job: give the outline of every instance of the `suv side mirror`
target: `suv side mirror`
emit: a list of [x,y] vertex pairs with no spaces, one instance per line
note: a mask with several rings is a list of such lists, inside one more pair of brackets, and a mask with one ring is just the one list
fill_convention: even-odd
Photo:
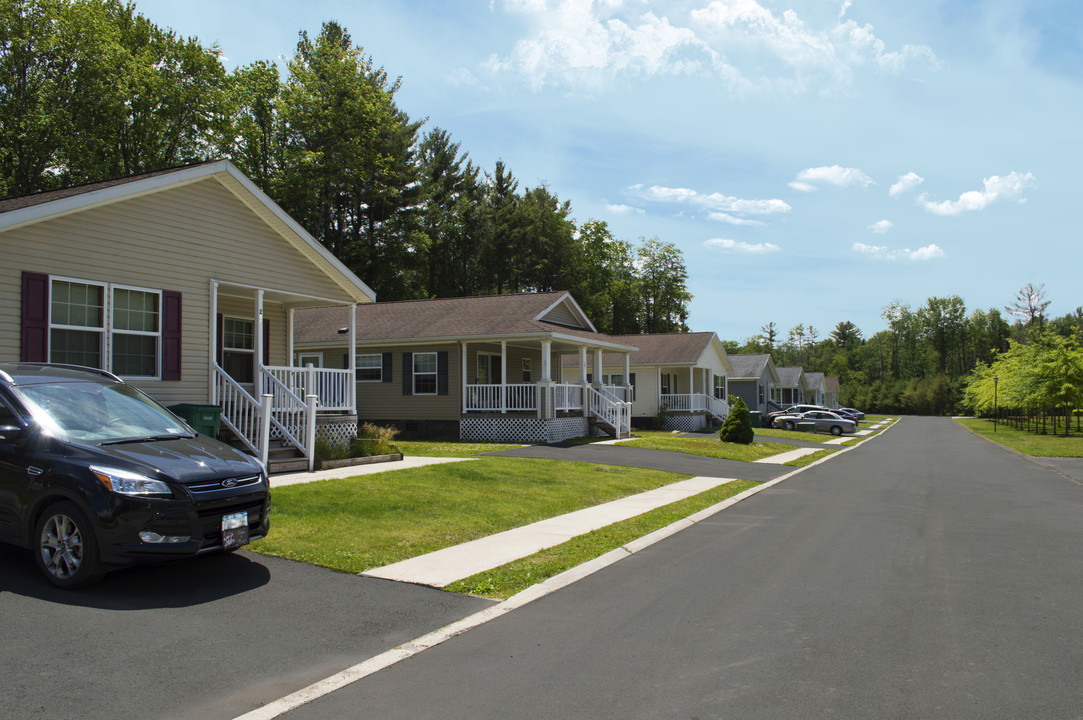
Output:
[[26,429],[16,425],[4,425],[0,427],[0,441],[10,443],[14,443],[15,442],[24,435]]

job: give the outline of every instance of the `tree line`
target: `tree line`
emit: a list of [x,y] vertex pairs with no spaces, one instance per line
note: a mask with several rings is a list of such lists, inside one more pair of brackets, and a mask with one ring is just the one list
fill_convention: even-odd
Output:
[[1064,371],[1058,395],[1049,390],[1051,381],[1039,380],[1039,376],[1008,372],[1003,363],[1010,359],[1014,367],[1046,367],[1046,353],[1053,353],[1062,367],[1076,356],[1083,332],[1083,308],[1051,320],[1044,315],[1049,304],[1042,285],[1027,284],[1006,307],[969,310],[961,296],[931,297],[919,308],[893,300],[881,312],[888,327],[866,338],[854,323],[842,320],[825,336],[813,327],[799,324],[785,334],[772,322],[761,327],[761,332],[742,343],[723,342],[728,353],[769,353],[778,366],[794,366],[840,378],[840,402],[870,412],[939,415],[988,411],[992,406],[992,377],[1000,377],[1003,384],[1010,376],[1017,407],[1081,405],[1081,399],[1070,388],[1083,389],[1083,377]]
[[301,31],[295,51],[283,69],[268,60],[225,71],[220,49],[162,28],[120,0],[10,0],[0,8],[0,197],[11,197],[223,158],[229,159],[384,300],[570,290],[601,332],[621,334],[687,331],[687,268],[676,244],[645,237],[633,243],[616,238],[602,219],[576,223],[570,204],[545,185],[524,187],[501,160],[488,171],[476,166],[448,132],[409,115],[395,102],[402,80],[390,78],[337,22],[324,23],[317,37]]

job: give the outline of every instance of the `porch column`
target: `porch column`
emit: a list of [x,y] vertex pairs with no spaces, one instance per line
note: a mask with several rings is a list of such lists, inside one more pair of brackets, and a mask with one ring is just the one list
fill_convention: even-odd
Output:
[[[356,415],[358,411],[356,399],[356,319],[357,303],[352,303],[349,307],[348,319],[349,327],[349,349],[348,362],[349,376],[347,382],[348,401],[350,409],[350,413]],[[291,338],[292,336],[292,322],[293,312],[291,309]],[[292,365],[292,348],[290,365]]]
[[507,414],[507,408],[507,341],[502,339],[501,344],[501,399],[500,406],[502,414]]
[[551,340],[541,340],[542,363],[542,367],[541,371],[542,375],[541,382],[552,382],[551,373]]
[[587,350],[586,346],[579,346],[579,384],[586,385],[587,381]]
[[[260,371],[263,364],[263,328],[264,306],[263,307],[264,294],[263,289],[256,290],[255,303],[255,310],[254,335],[253,340],[254,348],[253,359],[254,365],[253,372],[254,384],[256,389],[256,393],[260,393],[261,381],[262,380]],[[311,388],[307,390],[311,393]]]
[[217,297],[218,285],[217,281],[211,280],[209,290],[209,319],[210,339],[208,351],[209,356],[208,369],[209,376],[208,397],[209,404],[218,404],[216,371],[217,359],[216,352],[218,343],[217,312]]
[[694,389],[694,381],[695,367],[693,366],[689,368],[689,392],[690,398],[689,400],[691,408],[692,396],[695,394]]
[[602,359],[602,348],[595,348],[593,352],[593,384],[596,386],[601,386],[602,384],[603,364]]
[[468,381],[467,368],[467,344],[465,341],[461,343],[461,379],[462,383],[461,387],[462,397],[462,412],[465,416],[467,412],[467,385]]
[[625,352],[623,359],[623,374],[625,386],[630,386],[630,353]]

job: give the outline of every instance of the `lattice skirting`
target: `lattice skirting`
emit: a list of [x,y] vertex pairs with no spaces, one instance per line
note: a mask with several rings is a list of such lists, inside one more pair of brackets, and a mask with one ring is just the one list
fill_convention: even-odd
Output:
[[521,417],[504,417],[500,418],[481,417],[477,418],[463,418],[460,422],[460,439],[482,442],[498,442],[525,443],[544,442],[551,443],[588,435],[590,431],[588,419],[580,417],[544,419]]
[[684,432],[694,432],[702,430],[709,426],[708,420],[708,416],[702,415],[682,414],[684,415],[668,415],[666,421],[665,430],[674,430]]
[[317,417],[316,432],[317,440],[325,440],[330,446],[345,447],[349,446],[352,440],[358,436],[358,425],[356,417],[351,416],[340,421],[323,420]]

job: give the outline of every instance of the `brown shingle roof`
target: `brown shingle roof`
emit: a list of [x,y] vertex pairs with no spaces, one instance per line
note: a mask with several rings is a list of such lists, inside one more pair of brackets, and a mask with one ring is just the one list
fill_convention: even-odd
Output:
[[[555,333],[610,344],[626,344],[615,338],[585,329],[535,319],[556,303],[565,299],[574,302],[567,292],[538,293],[375,303],[357,306],[357,339],[359,343],[382,341],[449,340],[490,337],[532,335],[537,336]],[[348,323],[348,309],[343,306],[298,310],[295,317],[295,341],[300,344],[341,344],[346,336],[338,332]]]
[[[630,355],[629,362],[634,365],[666,365],[695,364],[709,345],[715,334],[711,332],[688,333],[630,335],[610,336],[616,341],[636,346],[640,349]],[[616,354],[603,354],[603,365],[623,364],[623,356]],[[565,356],[563,364],[570,367],[577,365],[577,358]]]

